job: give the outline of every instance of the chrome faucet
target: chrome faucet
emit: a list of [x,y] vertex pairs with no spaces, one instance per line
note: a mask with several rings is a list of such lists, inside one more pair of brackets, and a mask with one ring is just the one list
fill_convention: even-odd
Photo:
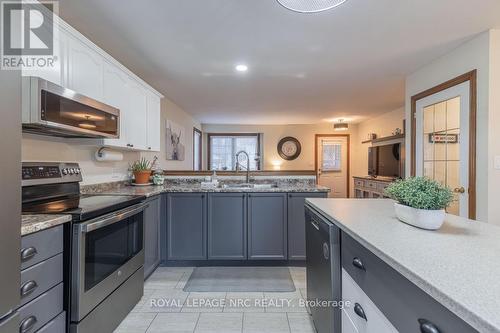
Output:
[[250,181],[249,171],[250,167],[250,161],[249,156],[247,152],[243,150],[242,150],[236,153],[236,166],[235,168],[237,173],[243,166],[239,163],[239,155],[242,154],[246,155],[247,165],[245,169],[246,169],[246,183],[249,183]]

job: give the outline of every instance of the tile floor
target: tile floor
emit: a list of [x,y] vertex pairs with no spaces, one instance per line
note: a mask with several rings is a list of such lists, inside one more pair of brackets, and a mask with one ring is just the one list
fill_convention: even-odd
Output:
[[194,268],[178,267],[159,267],[148,279],[145,283],[144,296],[132,311],[115,331],[115,333],[168,333],[172,332],[221,333],[315,333],[312,321],[301,301],[305,299],[306,286],[305,281],[305,268],[297,267],[288,267],[296,288],[296,292],[280,293],[272,293],[252,292],[238,293],[228,292],[219,293],[183,292],[183,288]]

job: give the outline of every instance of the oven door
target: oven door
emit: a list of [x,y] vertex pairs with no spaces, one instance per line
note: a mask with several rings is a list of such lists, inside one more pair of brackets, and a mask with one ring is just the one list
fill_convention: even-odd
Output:
[[144,236],[143,217],[146,204],[140,204],[82,223],[74,224],[73,228],[71,302],[71,320],[76,323],[82,319],[144,264]]

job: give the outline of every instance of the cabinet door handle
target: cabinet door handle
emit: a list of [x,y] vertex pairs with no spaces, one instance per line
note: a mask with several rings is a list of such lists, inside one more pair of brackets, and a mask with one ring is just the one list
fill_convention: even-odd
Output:
[[320,229],[318,222],[313,219],[312,218],[310,222],[313,226],[313,227],[319,231]]
[[418,319],[418,321],[420,325],[420,332],[423,333],[440,333],[439,329],[432,323],[429,321],[425,319]]
[[23,262],[32,259],[37,253],[37,249],[34,247],[29,247],[21,250],[21,259]]
[[20,333],[25,333],[29,331],[34,327],[38,320],[37,320],[36,316],[33,316],[33,315],[26,318],[20,323]]
[[20,288],[21,297],[24,297],[28,295],[34,291],[38,286],[38,285],[36,282],[36,281],[31,280],[26,282]]
[[366,271],[366,269],[362,261],[358,257],[354,257],[356,258],[353,258],[352,265],[357,268],[361,270]]
[[362,307],[359,303],[355,303],[354,310],[354,311],[358,316],[366,321],[367,321],[367,318],[365,313]]

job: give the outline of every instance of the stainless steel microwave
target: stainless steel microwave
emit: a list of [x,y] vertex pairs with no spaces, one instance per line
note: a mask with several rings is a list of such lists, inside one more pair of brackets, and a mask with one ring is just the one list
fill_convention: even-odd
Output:
[[120,110],[111,106],[40,78],[36,77],[24,77],[22,90],[23,94],[22,112],[23,132],[63,137],[84,138],[119,138],[120,132]]

